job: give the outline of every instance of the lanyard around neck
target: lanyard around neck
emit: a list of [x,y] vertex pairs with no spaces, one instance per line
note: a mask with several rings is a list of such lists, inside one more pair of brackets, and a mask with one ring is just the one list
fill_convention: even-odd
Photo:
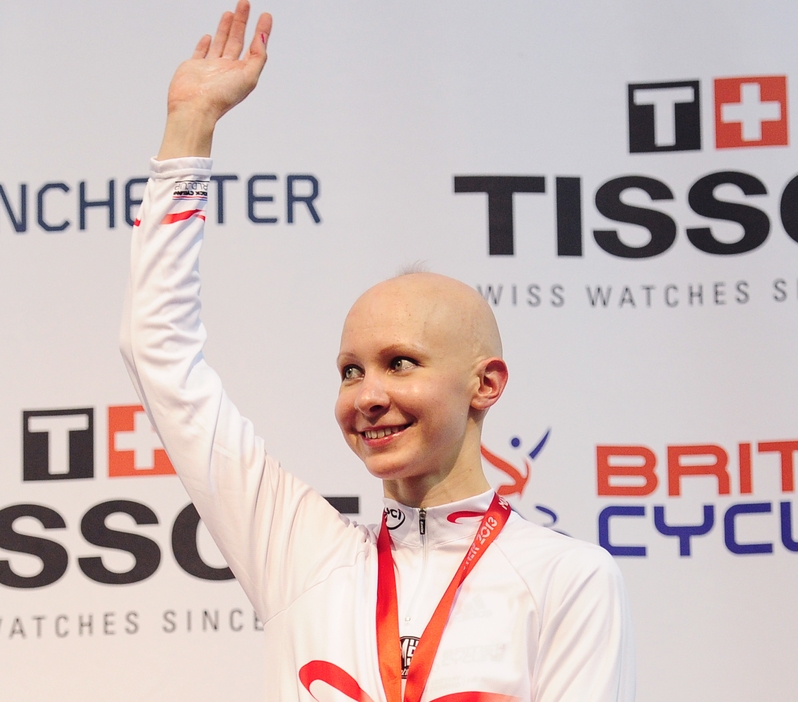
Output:
[[[407,674],[404,702],[419,702],[422,695],[458,589],[506,523],[510,513],[509,503],[500,496],[495,495],[480,524],[473,542],[434,612],[415,649]],[[377,544],[378,554],[378,585],[376,615],[377,627],[377,646],[381,678],[388,702],[402,702],[401,685],[402,656],[399,629],[398,604],[391,538],[384,513]]]

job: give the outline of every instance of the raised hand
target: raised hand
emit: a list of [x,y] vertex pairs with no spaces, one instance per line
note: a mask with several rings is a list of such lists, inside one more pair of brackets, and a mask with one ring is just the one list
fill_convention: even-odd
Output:
[[207,35],[200,40],[191,59],[180,64],[169,87],[167,125],[158,158],[163,159],[184,156],[210,156],[213,131],[218,119],[247,96],[254,89],[267,58],[266,50],[273,18],[267,13],[262,14],[257,21],[254,36],[247,53],[241,58],[250,8],[248,0],[239,0],[234,13],[228,12],[223,14],[214,37]]

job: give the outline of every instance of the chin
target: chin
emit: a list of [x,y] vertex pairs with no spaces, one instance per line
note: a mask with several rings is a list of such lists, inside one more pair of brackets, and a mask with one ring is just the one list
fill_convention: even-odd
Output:
[[399,480],[412,477],[413,471],[408,469],[408,463],[394,458],[389,459],[384,456],[373,456],[365,459],[361,458],[366,468],[371,475],[381,480]]

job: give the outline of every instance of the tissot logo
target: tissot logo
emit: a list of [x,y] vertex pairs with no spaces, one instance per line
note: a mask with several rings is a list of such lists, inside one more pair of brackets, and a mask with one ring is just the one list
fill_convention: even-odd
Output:
[[715,117],[716,145],[717,149],[762,146],[787,145],[788,141],[786,76],[766,76],[762,77],[730,78],[716,79],[714,83],[715,93]]
[[108,477],[129,477],[155,475],[170,475],[176,473],[165,451],[142,406],[112,406],[108,408]]
[[79,409],[65,409],[24,411],[22,419],[23,429],[23,481],[35,481],[94,478],[94,432],[93,421],[94,415],[92,407]]
[[[714,111],[715,145],[717,149],[788,145],[787,94],[787,77],[783,75],[720,78],[714,79]],[[628,84],[628,97],[629,152],[634,153],[701,150],[701,114],[699,80],[668,82]]]
[[665,151],[701,150],[700,94],[699,80],[686,81],[632,84],[628,85],[628,109],[629,147],[630,153],[639,153]]

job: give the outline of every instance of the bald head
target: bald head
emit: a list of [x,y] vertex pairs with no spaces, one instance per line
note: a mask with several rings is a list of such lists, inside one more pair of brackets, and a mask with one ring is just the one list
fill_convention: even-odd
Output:
[[338,360],[341,382],[335,411],[337,420],[350,447],[363,460],[371,473],[383,479],[386,494],[407,504],[419,506],[438,504],[474,495],[489,488],[481,467],[480,436],[485,413],[500,397],[507,382],[507,367],[503,360],[499,333],[491,308],[475,290],[451,278],[431,273],[411,273],[387,280],[366,291],[354,304],[344,323]]
[[447,346],[455,356],[467,355],[471,361],[502,356],[502,344],[497,324],[491,308],[481,295],[471,287],[455,279],[435,273],[420,272],[405,274],[382,282],[367,290],[354,304],[345,321],[342,345],[348,331],[354,331],[354,327],[363,330],[378,324],[384,330],[386,325],[395,326],[397,335],[403,330],[410,333]]

